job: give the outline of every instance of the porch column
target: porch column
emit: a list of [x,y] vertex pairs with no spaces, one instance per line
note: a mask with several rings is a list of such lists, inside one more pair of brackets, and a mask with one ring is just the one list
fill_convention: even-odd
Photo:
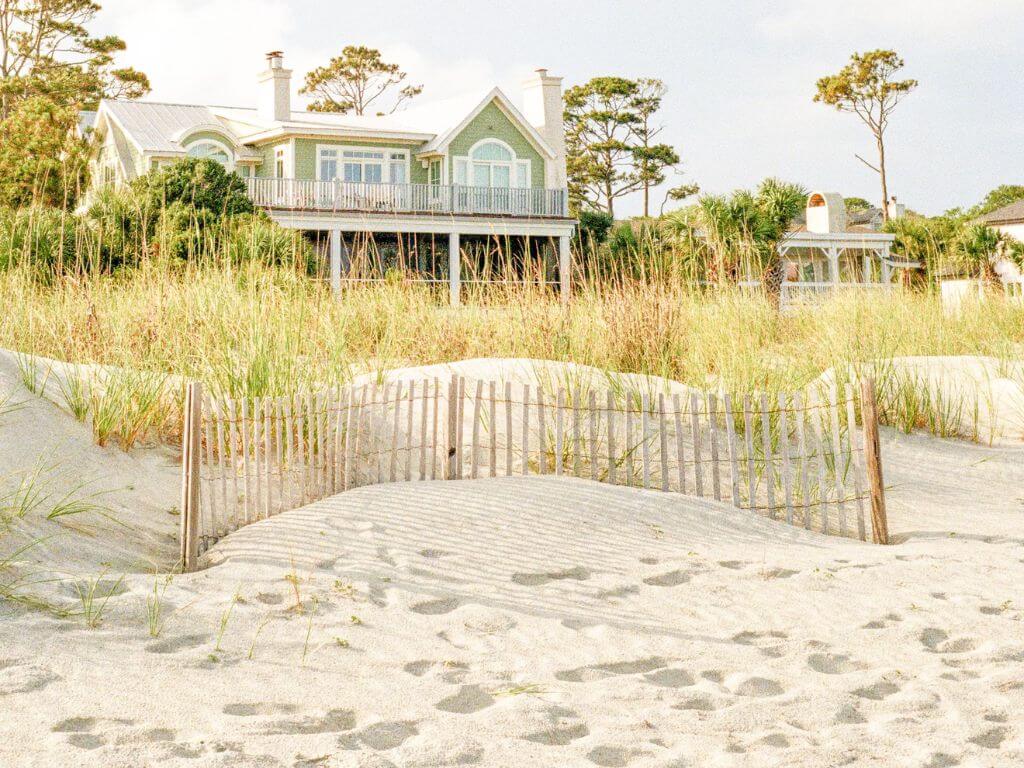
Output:
[[829,274],[833,289],[837,288],[840,282],[839,259],[839,251],[834,245],[829,247],[827,253],[829,264]]
[[559,243],[559,272],[560,292],[561,300],[564,304],[568,304],[570,298],[571,282],[571,260],[570,237],[566,235],[558,237]]
[[332,293],[336,296],[340,296],[341,288],[342,235],[340,230],[335,229],[330,231],[330,282]]
[[887,285],[891,283],[892,269],[888,262],[890,255],[889,245],[887,244],[883,246],[883,247],[879,255],[881,260],[881,277],[882,283]]
[[449,234],[449,270],[450,292],[450,302],[451,306],[456,307],[460,305],[461,281],[461,267],[460,236],[458,232],[454,232]]

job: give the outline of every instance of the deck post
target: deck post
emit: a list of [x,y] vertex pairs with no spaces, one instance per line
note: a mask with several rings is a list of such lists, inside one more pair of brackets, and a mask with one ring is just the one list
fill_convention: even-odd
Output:
[[829,264],[829,277],[833,290],[838,289],[840,282],[839,255],[838,249],[833,245],[828,248],[827,252],[827,256]]
[[570,298],[571,284],[571,261],[570,236],[563,235],[558,237],[559,245],[559,272],[560,294],[561,300],[563,304],[568,304]]
[[461,267],[460,236],[458,232],[452,232],[449,236],[449,270],[450,292],[450,302],[451,306],[456,307],[460,305],[461,287]]
[[330,283],[333,296],[340,296],[341,288],[342,234],[339,229],[330,230]]

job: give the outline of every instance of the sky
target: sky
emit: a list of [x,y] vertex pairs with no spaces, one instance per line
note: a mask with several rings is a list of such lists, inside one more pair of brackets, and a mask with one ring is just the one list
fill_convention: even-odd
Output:
[[[897,109],[886,137],[890,192],[912,209],[932,216],[954,206],[969,206],[998,184],[1024,181],[1024,0],[725,0],[513,2],[444,0],[360,3],[343,0],[103,0],[95,31],[120,35],[129,46],[118,62],[147,72],[153,86],[150,100],[246,106],[255,103],[256,75],[264,67],[264,52],[283,49],[297,91],[303,74],[353,43],[375,47],[425,87],[419,101],[485,91],[497,84],[518,104],[522,81],[540,66],[563,78],[566,87],[603,75],[660,78],[668,88],[659,120],[665,127],[659,139],[674,146],[683,159],[682,173],[664,186],[696,182],[704,192],[725,193],[773,175],[811,188],[879,200],[878,176],[854,157],[874,158],[871,133],[855,116],[812,102],[816,78],[838,71],[853,52],[892,47],[906,60],[905,74],[921,84]],[[637,194],[615,205],[618,216],[639,214],[642,204]],[[659,208],[664,195],[655,192],[652,203]]]

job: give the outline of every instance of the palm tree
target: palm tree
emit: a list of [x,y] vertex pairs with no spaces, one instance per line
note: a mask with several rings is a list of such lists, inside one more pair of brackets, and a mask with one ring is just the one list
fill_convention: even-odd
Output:
[[755,193],[741,189],[728,196],[705,195],[699,199],[699,218],[713,261],[709,268],[709,276],[720,281],[735,277],[741,272],[759,277],[764,291],[776,309],[780,301],[782,283],[785,275],[784,262],[778,251],[779,245],[785,238],[793,220],[803,208],[807,192],[798,185],[769,178],[761,183]]

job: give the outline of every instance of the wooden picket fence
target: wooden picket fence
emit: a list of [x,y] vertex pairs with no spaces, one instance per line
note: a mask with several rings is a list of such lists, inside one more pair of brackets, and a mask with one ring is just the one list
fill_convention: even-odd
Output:
[[229,532],[250,523],[359,486],[390,482],[548,474],[586,478],[599,482],[712,498],[809,530],[866,540],[869,510],[873,541],[887,543],[873,384],[866,382],[862,396],[863,434],[858,434],[855,396],[834,386],[817,396],[756,394],[740,397],[693,391],[673,393],[534,386],[453,376],[409,381],[371,382],[288,397],[234,400],[205,397],[198,382],[188,388],[183,446],[182,559],[185,570],[193,570],[198,555]]

